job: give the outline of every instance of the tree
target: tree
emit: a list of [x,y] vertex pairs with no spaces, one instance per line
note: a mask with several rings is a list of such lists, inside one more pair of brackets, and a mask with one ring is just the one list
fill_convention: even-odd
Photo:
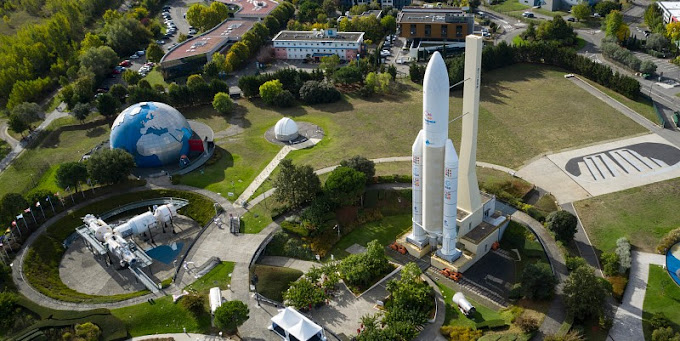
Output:
[[[422,271],[415,263],[411,262],[402,267],[400,280],[395,279],[388,281],[386,288],[392,297],[391,305],[387,311],[386,316],[386,320],[390,321],[395,319],[414,325],[418,325],[423,324],[427,321],[429,312],[434,308],[433,293],[432,288],[425,282],[421,279]],[[399,314],[398,319],[395,313]]]
[[669,326],[670,327],[664,327],[655,329],[652,333],[652,341],[676,341],[680,340],[680,334],[674,332],[673,328]]
[[384,253],[384,249],[377,239],[367,243],[366,252],[358,254],[353,254],[343,259],[340,263],[339,270],[345,283],[351,286],[355,286],[365,288],[377,277],[385,274],[391,267]]
[[397,22],[396,24],[396,19],[391,15],[385,15],[380,21],[381,25],[386,33],[388,34],[392,34],[396,32]]
[[118,60],[118,56],[114,50],[107,46],[101,46],[97,47],[92,47],[84,51],[79,57],[81,70],[86,70],[93,73],[97,79],[102,79],[115,66]]
[[6,221],[13,220],[15,216],[22,212],[29,204],[26,200],[21,194],[15,193],[6,193],[0,201],[0,216]]
[[87,168],[85,164],[80,162],[67,162],[59,165],[56,174],[56,181],[58,186],[63,189],[69,188],[74,188],[77,193],[79,185],[82,182],[86,182],[88,174]]
[[578,5],[572,6],[572,13],[574,17],[580,21],[589,18],[591,14],[591,9],[587,2],[583,1],[582,1],[577,4]]
[[549,214],[546,220],[547,225],[548,229],[552,231],[555,235],[556,239],[561,241],[565,243],[568,243],[572,241],[577,229],[577,219],[574,215],[569,212],[565,211],[556,211]]
[[333,74],[333,79],[336,83],[347,84],[359,83],[363,80],[363,76],[360,68],[352,65],[348,65],[340,68]]
[[590,267],[580,267],[571,272],[565,283],[563,290],[565,304],[569,312],[575,317],[580,320],[585,320],[589,318],[595,318],[599,317],[604,305],[607,294],[605,289],[595,275]]
[[557,282],[549,265],[544,263],[536,263],[527,265],[524,270],[522,276],[522,288],[524,296],[530,299],[543,300],[550,298],[554,292],[554,288]]
[[217,327],[228,332],[233,332],[249,318],[249,307],[244,303],[237,300],[228,301],[217,308],[214,314],[214,322]]
[[652,33],[647,39],[645,45],[646,48],[661,52],[665,50],[669,47],[670,42],[663,34],[657,33]]
[[617,240],[617,247],[615,251],[616,255],[618,256],[620,268],[619,271],[624,274],[631,266],[632,261],[631,256],[631,246],[627,238],[622,237]]
[[606,17],[611,11],[616,10],[621,10],[621,4],[617,2],[606,0],[608,1],[604,1],[598,2],[595,6],[595,12],[599,14],[602,17]]
[[153,62],[158,63],[164,55],[165,53],[161,47],[156,43],[155,42],[151,42],[148,46],[146,50],[146,54],[147,60]]
[[222,114],[226,114],[230,113],[233,108],[234,104],[229,95],[223,92],[215,93],[214,99],[212,103],[214,109]]
[[88,174],[90,178],[101,184],[114,184],[119,183],[127,179],[131,171],[135,166],[134,159],[131,154],[124,150],[115,148],[117,149],[106,149],[93,154],[90,158],[87,163]]
[[213,2],[209,7],[198,3],[191,5],[187,11],[186,18],[190,25],[197,27],[199,30],[204,31],[211,29],[226,19],[227,19],[229,11],[228,7],[224,4],[219,2]]
[[290,159],[283,159],[279,165],[280,171],[272,183],[276,188],[274,195],[275,199],[285,203],[294,208],[298,207],[314,199],[321,188],[321,182],[311,166],[306,165],[302,166],[295,166]]
[[649,27],[652,32],[659,33],[664,33],[665,30],[663,17],[661,9],[655,3],[651,3],[645,11],[644,16],[644,20],[645,24]]
[[351,168],[340,166],[332,171],[324,185],[324,190],[328,195],[331,201],[339,205],[353,205],[359,197],[363,194],[366,181],[366,175],[363,173]]
[[330,103],[335,102],[341,99],[341,93],[332,85],[325,82],[320,82],[313,80],[309,80],[300,88],[299,92],[301,100],[308,104]]
[[97,100],[96,107],[100,114],[108,118],[113,117],[117,113],[120,106],[120,103],[116,97],[115,97],[110,93],[104,93],[99,96]]
[[336,13],[338,5],[338,2],[335,0],[324,0],[321,6],[322,9],[325,14],[329,17],[336,17]]
[[81,42],[80,47],[82,52],[86,51],[91,48],[97,48],[104,45],[104,43],[100,36],[91,32],[87,32],[86,31],[85,36]]
[[104,26],[104,30],[108,45],[112,48],[120,55],[128,55],[136,51],[141,47],[147,45],[153,34],[137,20],[131,17],[124,16]]
[[308,310],[308,309],[324,302],[326,298],[324,291],[305,276],[304,276],[291,284],[287,291],[283,294],[284,302],[288,305],[292,306],[299,310]]
[[143,77],[137,72],[128,69],[123,72],[122,77],[125,82],[129,85],[136,85]]
[[121,103],[125,103],[125,98],[128,93],[127,89],[123,84],[117,83],[110,87],[109,94],[110,94]]
[[615,253],[611,252],[607,252],[602,254],[600,258],[602,265],[604,274],[608,276],[614,276],[619,274],[620,265],[618,257]]
[[20,120],[29,128],[31,123],[39,119],[42,112],[42,110],[38,104],[29,102],[23,102],[13,107],[10,111],[10,116],[16,116]]
[[605,18],[604,27],[605,25],[605,35],[608,36],[614,37],[620,42],[626,39],[629,35],[629,31],[628,26],[624,23],[622,14],[619,10],[614,10],[609,13]]
[[27,129],[29,128],[29,124],[27,123],[23,120],[17,115],[10,115],[8,123],[8,127],[13,131],[16,133],[20,133],[23,137],[23,132]]
[[321,58],[321,62],[318,67],[323,71],[326,77],[330,79],[340,64],[340,60],[339,56],[334,54],[330,56],[325,56]]
[[[9,291],[0,291],[0,326],[6,330],[10,328],[13,324],[14,320],[14,316],[18,300],[18,296],[14,293]],[[0,266],[4,267],[4,265],[0,265]]]
[[372,179],[375,174],[375,164],[373,161],[366,158],[362,156],[356,155],[349,159],[342,160],[340,165],[344,167],[348,167],[360,172],[361,172],[365,175],[366,179]]
[[204,304],[205,306],[205,300],[203,296],[199,295],[187,295],[182,297],[180,302],[185,309],[190,312],[196,317],[199,317],[204,314],[206,310]]
[[78,103],[71,109],[71,114],[82,123],[87,117],[90,113],[91,109],[89,104],[82,103]]
[[277,79],[268,81],[263,84],[259,87],[259,92],[260,96],[264,101],[266,103],[271,105],[275,105],[277,97],[283,92],[283,86],[281,82]]
[[654,74],[657,68],[657,65],[653,62],[649,60],[645,60],[640,62],[639,71],[646,74]]

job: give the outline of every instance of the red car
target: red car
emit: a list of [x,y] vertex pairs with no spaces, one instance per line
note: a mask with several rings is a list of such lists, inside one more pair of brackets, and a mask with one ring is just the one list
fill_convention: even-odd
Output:
[[125,60],[121,62],[120,61],[119,66],[128,67],[133,64],[132,63],[130,60]]

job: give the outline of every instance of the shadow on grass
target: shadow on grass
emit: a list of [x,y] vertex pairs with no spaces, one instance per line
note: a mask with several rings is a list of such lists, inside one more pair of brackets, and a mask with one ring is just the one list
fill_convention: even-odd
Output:
[[230,118],[228,121],[229,124],[235,125],[239,127],[244,129],[248,128],[252,125],[250,121],[245,117],[248,111],[244,106],[237,105],[232,113]]
[[313,108],[323,112],[333,113],[337,113],[346,112],[354,110],[354,106],[347,100],[347,97],[343,96],[343,98],[337,102],[324,104],[319,104],[311,106]]
[[88,131],[85,136],[92,137],[100,136],[107,131],[103,128],[101,126],[107,122],[103,118],[98,120],[86,123],[63,126],[49,132],[47,132],[43,139],[38,143],[33,143],[28,146],[27,149],[34,149],[38,147],[45,148],[58,148],[61,141],[60,137],[63,132],[76,131],[83,130],[96,130],[101,129],[103,132],[98,135],[90,136]]
[[273,111],[278,113],[282,116],[289,117],[298,117],[303,116],[307,114],[307,110],[302,106],[303,102],[296,100],[292,107],[284,108],[277,107],[266,104],[262,99],[258,98],[251,98],[250,103],[259,109],[264,110]]
[[92,129],[91,129],[86,132],[86,136],[89,137],[96,137],[104,135],[107,131],[102,127],[97,127]]

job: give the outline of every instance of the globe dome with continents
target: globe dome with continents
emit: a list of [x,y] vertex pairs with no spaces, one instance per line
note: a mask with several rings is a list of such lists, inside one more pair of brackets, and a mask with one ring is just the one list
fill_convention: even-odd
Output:
[[180,112],[167,104],[155,102],[141,102],[127,108],[119,114],[112,126],[110,136],[110,148],[121,148],[133,155],[137,167],[158,167],[170,164],[176,164],[182,155],[186,155],[189,151],[189,140],[193,134],[190,125]]

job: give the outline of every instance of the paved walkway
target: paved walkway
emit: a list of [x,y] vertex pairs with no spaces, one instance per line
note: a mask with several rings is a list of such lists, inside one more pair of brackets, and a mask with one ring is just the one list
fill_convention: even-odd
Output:
[[642,325],[642,316],[644,299],[646,290],[650,264],[665,265],[665,258],[663,255],[633,251],[632,254],[632,265],[630,270],[629,281],[624,293],[623,303],[617,309],[613,325],[609,332],[608,338],[615,340],[644,340]]
[[234,203],[234,207],[243,207],[243,205],[254,193],[269,177],[274,170],[290,151],[312,147],[318,143],[321,139],[312,138],[300,144],[292,145],[287,145],[283,147],[264,169],[249,185]]
[[586,261],[589,265],[596,269],[596,274],[603,278],[604,276],[600,266],[599,257],[592,244],[582,224],[579,216],[575,208],[572,203],[567,203],[559,206],[564,210],[571,213],[577,217],[577,231],[574,237],[574,241],[580,254]]
[[288,257],[274,256],[266,256],[261,258],[258,262],[258,264],[273,266],[282,267],[286,267],[294,269],[301,271],[305,273],[309,271],[313,267],[319,267],[323,264],[315,262],[303,260]]
[[[14,145],[12,151],[0,161],[0,173],[10,165],[12,161],[22,153],[28,143],[30,143],[31,139],[38,135],[40,131],[45,129],[55,120],[62,117],[68,116],[68,113],[59,111],[59,109],[55,109],[55,110],[48,114],[43,122],[28,136],[27,140],[23,140],[18,143]],[[6,136],[4,130],[0,135],[0,137],[4,137],[5,141],[11,144],[13,139],[11,136]],[[9,137],[10,139],[6,139]]]
[[222,337],[214,335],[209,335],[190,333],[172,333],[168,334],[155,334],[142,336],[138,337],[134,337],[128,340],[139,341],[155,339],[164,338],[172,338],[176,341],[221,341],[242,340],[239,338]]
[[18,143],[19,145],[19,141],[17,140],[9,134],[8,129],[8,124],[7,120],[3,120],[0,124],[0,139],[3,140],[9,144],[11,148],[14,148]]

